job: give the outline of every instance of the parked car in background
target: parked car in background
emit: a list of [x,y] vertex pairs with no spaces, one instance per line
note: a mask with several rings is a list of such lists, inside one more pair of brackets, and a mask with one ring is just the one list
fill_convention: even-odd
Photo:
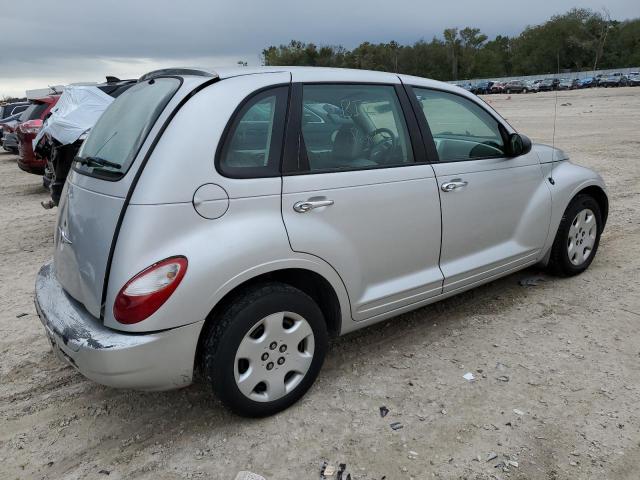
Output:
[[29,102],[15,102],[1,105],[0,106],[0,143],[3,136],[3,131],[2,122],[13,116],[22,112],[29,106]]
[[534,92],[538,92],[539,90],[539,82],[537,81],[525,81],[526,89],[527,90],[522,93]]
[[477,95],[490,93],[491,89],[492,86],[494,82],[490,81],[482,81],[477,83],[472,91],[472,93],[473,93]]
[[2,145],[4,150],[13,153],[17,153],[18,144],[17,143],[17,138],[15,135],[15,128],[19,122],[22,113],[17,113],[4,119],[0,120],[0,145]]
[[490,89],[490,93],[495,94],[499,93],[503,93],[506,85],[506,82],[494,82]]
[[596,77],[587,77],[579,80],[578,83],[577,88],[581,89],[588,88],[592,88],[596,86],[597,86],[597,82],[595,78]]
[[10,116],[14,115],[23,111],[29,106],[29,102],[15,102],[1,105],[0,106],[0,121]]
[[527,83],[521,80],[511,80],[505,84],[503,88],[504,92],[508,94],[513,93],[527,93],[529,90]]
[[18,141],[18,164],[19,168],[26,172],[41,175],[44,173],[46,161],[35,157],[32,142],[42,126],[42,122],[59,99],[60,95],[50,95],[38,99],[32,100],[30,106],[21,114],[20,123],[16,128],[16,133]]
[[[554,273],[568,277],[585,271],[595,257],[608,214],[608,202],[603,179],[592,170],[572,164],[564,151],[544,145],[534,145],[475,95],[450,84],[404,75],[348,69],[244,67],[215,73],[172,70],[148,75],[112,102],[85,139],[71,170],[60,203],[54,240],[54,259],[40,269],[35,282],[35,306],[55,353],[88,378],[115,387],[157,390],[186,387],[197,371],[227,407],[245,416],[269,416],[297,402],[313,384],[322,366],[330,339],[437,301],[543,261]],[[341,121],[329,122],[319,115],[304,115],[305,105],[318,106]]]
[[555,82],[553,78],[549,78],[542,80],[539,84],[539,91],[553,91],[555,88]]
[[631,72],[628,77],[628,85],[631,86],[640,86],[640,72]]
[[600,80],[600,86],[607,87],[613,87],[628,86],[628,80],[627,76],[620,72],[616,72]]
[[93,86],[70,86],[65,88],[61,96],[34,141],[34,145],[36,157],[46,160],[43,182],[48,187],[51,193],[51,201],[41,203],[46,209],[57,205],[70,167],[84,139],[95,123],[111,102],[135,84],[138,80],[121,80],[114,77],[108,77],[107,82]]
[[572,90],[578,88],[579,83],[578,79],[562,78],[559,82],[557,88],[559,90]]

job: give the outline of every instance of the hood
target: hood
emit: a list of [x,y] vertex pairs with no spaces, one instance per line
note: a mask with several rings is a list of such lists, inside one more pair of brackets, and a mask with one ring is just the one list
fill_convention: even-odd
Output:
[[534,144],[532,148],[535,151],[539,158],[541,163],[551,163],[549,162],[568,160],[569,158],[568,154],[562,150],[545,144]]

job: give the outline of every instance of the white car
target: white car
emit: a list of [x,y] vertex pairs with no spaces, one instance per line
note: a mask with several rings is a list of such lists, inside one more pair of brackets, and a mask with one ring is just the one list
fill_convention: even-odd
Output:
[[529,142],[477,96],[450,84],[398,74],[341,69],[267,67],[209,72],[176,69],[149,73],[111,104],[88,135],[74,163],[61,198],[55,236],[55,258],[41,269],[36,279],[36,306],[55,351],[87,377],[110,386],[154,390],[186,387],[198,372],[228,407],[243,415],[264,416],[290,406],[310,388],[321,367],[330,339],[442,299],[540,262],[562,276],[582,273],[594,259],[609,210],[603,181],[594,171],[572,164],[563,151]]

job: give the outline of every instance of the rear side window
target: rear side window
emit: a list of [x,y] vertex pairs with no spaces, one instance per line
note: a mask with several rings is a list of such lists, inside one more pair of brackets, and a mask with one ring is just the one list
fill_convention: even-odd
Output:
[[126,173],[151,129],[167,104],[181,85],[181,80],[174,78],[156,78],[133,86],[117,98],[105,111],[92,129],[80,150],[74,168],[79,172],[110,179],[118,179]]
[[279,176],[286,108],[288,93],[288,87],[282,86],[262,91],[252,96],[239,107],[223,137],[223,142],[217,160],[217,166],[222,174],[233,178],[266,177]]
[[415,93],[422,108],[434,140],[440,161],[445,162],[501,157],[505,156],[505,146],[498,122],[486,111],[474,102],[456,94],[433,90],[414,88]]

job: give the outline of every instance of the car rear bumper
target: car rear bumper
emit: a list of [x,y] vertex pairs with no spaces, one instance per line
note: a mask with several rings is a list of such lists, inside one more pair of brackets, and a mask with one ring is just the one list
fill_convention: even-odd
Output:
[[55,276],[53,263],[49,262],[42,267],[37,275],[35,289],[35,306],[56,355],[71,365],[88,378],[102,384],[113,387],[143,390],[167,390],[188,386],[192,381],[196,348],[203,321],[160,332],[137,334],[122,333],[105,327],[100,320],[92,316],[81,305],[66,294]]
[[31,173],[39,175],[43,175],[46,162],[44,159],[37,159],[34,154],[30,146],[26,146],[24,142],[18,144],[19,152],[19,157],[17,161],[19,168],[27,173]]

